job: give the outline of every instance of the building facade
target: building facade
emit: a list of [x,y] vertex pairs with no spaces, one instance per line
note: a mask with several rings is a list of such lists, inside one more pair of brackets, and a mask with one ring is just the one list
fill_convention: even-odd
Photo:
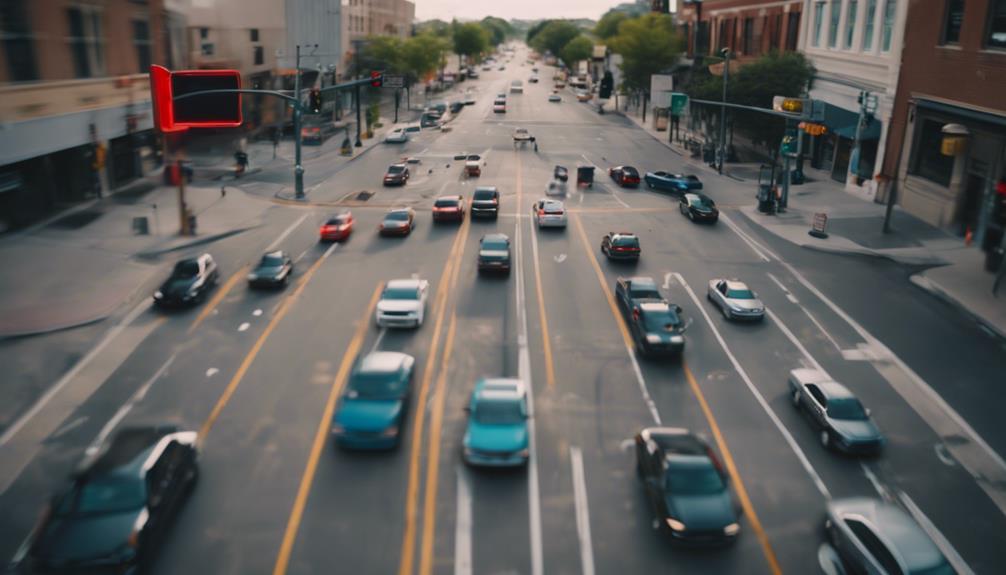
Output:
[[4,0],[0,7],[0,138],[5,144],[0,147],[0,231],[26,225],[64,206],[93,197],[136,180],[156,161],[159,148],[153,132],[148,79],[149,65],[168,61],[170,38],[180,38],[183,15],[176,11],[179,3],[159,0],[97,0],[85,3],[62,0]]
[[786,1],[770,0],[679,0],[677,18],[686,41],[687,54],[689,58],[717,53],[721,48],[728,48],[741,60],[760,56],[773,50],[792,51],[797,49],[803,2],[799,0]]
[[407,0],[344,0],[343,7],[342,35],[343,39],[342,53],[345,55],[343,65],[346,70],[350,67],[353,55],[357,50],[357,46],[369,36],[390,35],[404,38],[411,35],[413,23],[415,19],[415,4]]
[[999,243],[1002,228],[1006,226],[1006,47],[1006,0],[933,0],[929,2],[912,1],[908,11],[901,71],[883,168],[900,203],[905,210],[933,224],[963,235],[970,230],[984,247]]

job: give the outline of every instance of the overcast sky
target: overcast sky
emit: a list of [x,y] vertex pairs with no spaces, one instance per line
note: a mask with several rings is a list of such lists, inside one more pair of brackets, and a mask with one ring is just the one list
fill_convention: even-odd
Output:
[[489,15],[507,19],[578,18],[586,18],[597,19],[610,8],[625,0],[454,0],[413,0],[416,5],[416,16],[418,20],[426,20],[438,18],[449,22],[452,18],[465,19],[480,19]]

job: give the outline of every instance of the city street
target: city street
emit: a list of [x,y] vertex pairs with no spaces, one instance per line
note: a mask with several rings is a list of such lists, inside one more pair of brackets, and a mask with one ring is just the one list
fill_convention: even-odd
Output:
[[[485,72],[441,97],[452,102],[470,87],[478,100],[451,120],[449,131],[424,130],[406,144],[380,144],[347,163],[331,164],[337,145],[305,162],[308,200],[300,203],[275,197],[292,183],[291,169],[266,169],[232,185],[264,209],[263,225],[164,258],[209,252],[220,265],[220,284],[193,309],[165,312],[150,306],[146,292],[123,304],[131,311],[119,330],[94,349],[80,371],[7,422],[0,443],[0,553],[16,571],[39,513],[87,450],[125,425],[168,422],[200,433],[200,480],[152,564],[154,574],[355,573],[418,574],[817,573],[827,500],[855,496],[880,497],[901,505],[924,527],[959,573],[1002,573],[1006,562],[1006,434],[996,402],[1006,368],[1006,344],[907,281],[913,270],[892,261],[804,250],[765,231],[739,210],[754,202],[754,183],[742,184],[687,162],[617,112],[604,113],[561,89],[562,103],[550,102],[552,68],[539,64],[542,83],[530,84],[526,52],[519,50],[504,71]],[[727,547],[696,550],[673,544],[657,524],[635,470],[634,435],[650,426],[684,427],[706,438],[729,473],[731,493],[742,514],[739,538]],[[330,421],[355,359],[373,350],[405,352],[417,360],[400,446],[389,452],[354,452],[334,447]],[[521,378],[530,386],[530,442],[528,466],[505,470],[473,468],[461,460],[468,402],[475,383],[482,376]],[[859,395],[888,440],[880,456],[861,459],[825,450],[807,418],[793,408],[787,385],[789,370],[802,367],[821,369]],[[682,359],[652,360],[638,356],[614,293],[617,277],[652,276],[689,325]],[[696,173],[722,213],[714,225],[695,224],[679,213],[677,197],[645,188],[621,189],[606,172],[623,163],[645,171]],[[415,331],[377,328],[373,315],[384,282],[412,276],[429,280],[425,323]],[[705,296],[710,279],[723,277],[744,280],[768,306],[762,323],[729,322]],[[476,186],[496,186],[501,194],[499,219],[433,224],[430,211],[437,195],[461,194],[469,201]],[[544,196],[556,164],[570,168],[566,229],[537,229],[531,204]],[[296,259],[293,280],[283,291],[250,290],[244,277],[263,252],[280,248]],[[476,258],[481,236],[496,232],[510,236],[513,268],[508,277],[479,275]],[[598,249],[607,232],[634,232],[641,240],[639,264],[610,261]],[[418,224],[407,238],[382,238],[376,231],[387,208],[413,206]],[[356,218],[354,233],[345,243],[318,243],[318,230],[327,215],[349,208]],[[407,157],[419,159],[403,187],[381,187],[386,167]],[[523,94],[507,94],[506,114],[493,113],[493,98],[517,79],[525,81]],[[482,155],[481,177],[463,177],[461,153]],[[574,183],[577,165],[595,165],[594,186],[580,189]],[[538,146],[513,144],[516,127],[528,128]]]

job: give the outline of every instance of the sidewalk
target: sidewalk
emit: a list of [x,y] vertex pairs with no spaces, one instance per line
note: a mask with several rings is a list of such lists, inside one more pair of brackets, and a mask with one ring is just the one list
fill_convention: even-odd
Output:
[[[177,189],[159,186],[159,171],[110,196],[79,205],[33,227],[0,238],[0,338],[44,333],[100,321],[157,279],[156,275],[162,272],[158,256],[217,240],[257,226],[269,204],[249,197],[236,188],[228,187],[226,196],[222,198],[219,185],[209,187],[194,185],[186,187],[186,201],[197,217],[197,236],[178,236],[179,216]],[[132,229],[134,218],[148,218],[149,235],[138,235]]]
[[[721,204],[739,206],[739,210],[752,222],[781,238],[804,248],[840,254],[857,254],[883,257],[902,264],[930,267],[911,276],[912,283],[954,306],[1002,337],[1006,339],[1006,293],[996,298],[992,293],[994,275],[984,270],[984,253],[975,246],[965,246],[963,239],[933,227],[896,207],[892,215],[892,233],[882,234],[885,206],[852,195],[826,173],[805,167],[807,183],[790,187],[788,211],[774,216],[757,212],[755,199],[759,164],[727,164],[722,177],[698,159],[693,159],[681,144],[668,142],[668,133],[657,131],[634,114],[618,111],[675,153],[706,182],[706,189]],[[821,239],[808,235],[815,213],[827,213],[827,239]]]

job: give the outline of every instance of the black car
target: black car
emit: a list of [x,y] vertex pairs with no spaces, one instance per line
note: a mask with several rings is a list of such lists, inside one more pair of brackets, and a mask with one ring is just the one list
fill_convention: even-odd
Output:
[[565,166],[556,165],[554,169],[553,174],[554,179],[564,182],[568,181],[568,170]]
[[504,234],[498,233],[485,234],[480,240],[479,252],[477,256],[478,268],[479,272],[486,272],[495,271],[509,274],[511,263],[510,239]]
[[630,332],[637,350],[643,357],[679,357],[685,346],[684,332],[686,328],[680,317],[681,308],[665,301],[651,300],[644,300],[625,310]]
[[154,303],[162,307],[194,304],[203,301],[208,291],[218,282],[219,272],[216,263],[209,254],[203,254],[194,258],[187,258],[177,262],[170,276],[153,295]]
[[486,186],[480,186],[475,189],[472,197],[470,209],[472,217],[491,217],[494,219],[498,219],[500,195],[496,187]]
[[287,285],[293,273],[294,265],[291,257],[284,251],[274,251],[263,255],[257,267],[248,274],[247,279],[251,287],[282,287]]
[[602,240],[600,249],[609,259],[616,260],[621,260],[638,261],[641,251],[639,239],[635,234],[624,232],[617,233],[613,232],[609,232]]
[[389,167],[383,179],[383,183],[385,186],[394,185],[405,185],[410,176],[409,168],[404,164],[398,163],[400,164],[394,164]]
[[451,103],[449,108],[452,114],[457,114],[464,109],[465,105],[464,101],[456,101]]
[[710,447],[700,438],[681,428],[656,427],[644,429],[635,436],[636,469],[661,530],[669,534],[672,540],[695,544],[720,544],[732,542],[740,531],[738,520],[739,508],[728,491],[729,477]]
[[713,200],[703,194],[691,193],[686,193],[679,199],[679,211],[694,222],[708,222],[715,223],[718,219],[719,212]]
[[123,429],[93,455],[86,458],[72,476],[70,485],[52,498],[50,504],[32,537],[27,557],[32,571],[39,572],[91,573],[105,570],[116,573],[133,572],[148,565],[173,516],[185,501],[198,476],[197,433],[169,427],[149,426]]

